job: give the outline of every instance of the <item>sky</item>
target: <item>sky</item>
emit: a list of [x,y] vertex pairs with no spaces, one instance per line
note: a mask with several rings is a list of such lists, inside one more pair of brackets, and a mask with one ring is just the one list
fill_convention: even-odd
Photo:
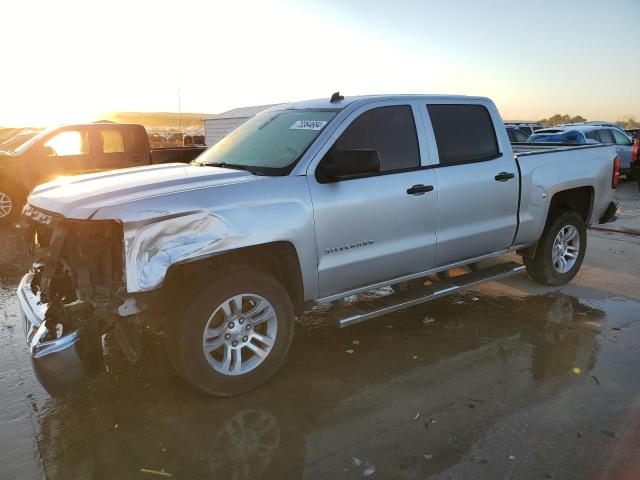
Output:
[[418,0],[238,1],[128,1],[6,0],[3,4],[3,25],[0,31],[3,72],[0,81],[0,125],[43,125],[94,120],[104,111],[175,111],[215,113],[238,107],[325,97],[338,90],[345,95],[392,93],[443,93],[488,96],[495,101],[504,119],[536,120],[558,113],[579,114],[590,119],[616,120],[630,114],[640,121],[640,0],[538,0],[532,2],[493,0]]

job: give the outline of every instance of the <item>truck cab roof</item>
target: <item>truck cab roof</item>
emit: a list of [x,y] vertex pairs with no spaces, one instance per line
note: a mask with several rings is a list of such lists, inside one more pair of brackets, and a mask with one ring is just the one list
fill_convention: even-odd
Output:
[[480,97],[460,95],[434,95],[412,94],[405,94],[383,95],[371,95],[347,96],[337,101],[332,102],[330,97],[287,103],[276,106],[266,111],[287,110],[332,110],[336,111],[341,110],[349,106],[356,106],[367,103],[371,101],[388,100],[408,100],[406,101],[419,100],[477,100],[490,101],[485,97]]

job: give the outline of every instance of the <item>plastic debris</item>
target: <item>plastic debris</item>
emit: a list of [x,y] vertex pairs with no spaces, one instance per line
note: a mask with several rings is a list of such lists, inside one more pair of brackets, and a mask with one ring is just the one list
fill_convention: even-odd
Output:
[[435,321],[435,319],[431,317],[425,316],[422,321],[424,325],[428,325],[434,323]]
[[419,412],[417,412],[414,418],[414,422],[416,419],[417,421],[420,416],[422,414]]
[[351,460],[351,465],[355,467],[361,466],[362,465],[362,461],[358,458],[356,457],[352,457]]
[[428,461],[431,461],[433,459],[433,455],[431,454],[427,454],[423,455],[424,459]]
[[367,467],[363,470],[363,476],[367,477],[373,475],[376,471],[376,470],[375,466],[372,465]]
[[579,375],[581,373],[581,369],[577,367],[574,367],[572,370],[574,374]]
[[349,349],[345,350],[345,353],[351,354],[355,353],[353,349]]
[[471,300],[475,302],[480,300],[479,299],[478,297],[477,297],[472,297]]
[[419,356],[415,355],[411,357],[413,358],[411,359],[415,359],[414,360],[419,358],[417,357]]
[[513,455],[511,455],[507,458],[510,460],[514,460],[517,458]]
[[489,463],[488,460],[476,456],[472,456],[471,459],[472,462],[478,463],[485,464],[485,465]]
[[139,472],[146,473],[161,476],[168,477],[172,477],[172,473],[167,472],[163,469],[159,471],[150,469],[141,468]]
[[361,342],[357,340],[353,340],[352,343],[354,345],[359,345],[360,343]]

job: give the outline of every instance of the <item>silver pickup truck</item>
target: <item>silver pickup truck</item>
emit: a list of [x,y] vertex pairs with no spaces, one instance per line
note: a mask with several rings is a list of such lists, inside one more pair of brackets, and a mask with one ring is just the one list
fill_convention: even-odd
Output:
[[[142,332],[150,331],[164,337],[169,357],[178,374],[188,383],[207,394],[230,395],[249,390],[268,379],[283,362],[291,344],[296,316],[317,304],[336,302],[336,321],[342,327],[523,271],[542,284],[561,285],[572,279],[580,268],[586,248],[586,225],[613,220],[619,163],[613,145],[560,146],[526,145],[512,148],[498,110],[488,98],[459,96],[372,96],[345,98],[336,93],[330,98],[278,106],[251,119],[189,165],[168,164],[63,178],[37,187],[29,196],[22,223],[37,260],[18,288],[35,373],[50,393],[65,392],[102,365],[102,335],[111,331],[132,362],[140,357]],[[385,286],[391,294],[363,302],[339,302],[344,298]],[[479,261],[517,251],[525,263],[504,262],[480,269]],[[467,266],[470,272],[454,276],[449,270]]]

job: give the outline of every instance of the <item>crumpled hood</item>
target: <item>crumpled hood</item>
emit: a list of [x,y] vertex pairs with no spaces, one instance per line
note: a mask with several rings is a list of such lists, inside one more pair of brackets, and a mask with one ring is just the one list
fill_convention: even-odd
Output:
[[66,177],[60,177],[53,181],[36,187],[29,196],[28,203],[38,208],[70,218],[79,219],[87,219],[101,208],[123,204],[159,195],[164,195],[199,188],[215,187],[235,183],[259,180],[264,177],[253,176],[250,172],[215,167],[197,166],[175,163],[114,170],[91,174]]

